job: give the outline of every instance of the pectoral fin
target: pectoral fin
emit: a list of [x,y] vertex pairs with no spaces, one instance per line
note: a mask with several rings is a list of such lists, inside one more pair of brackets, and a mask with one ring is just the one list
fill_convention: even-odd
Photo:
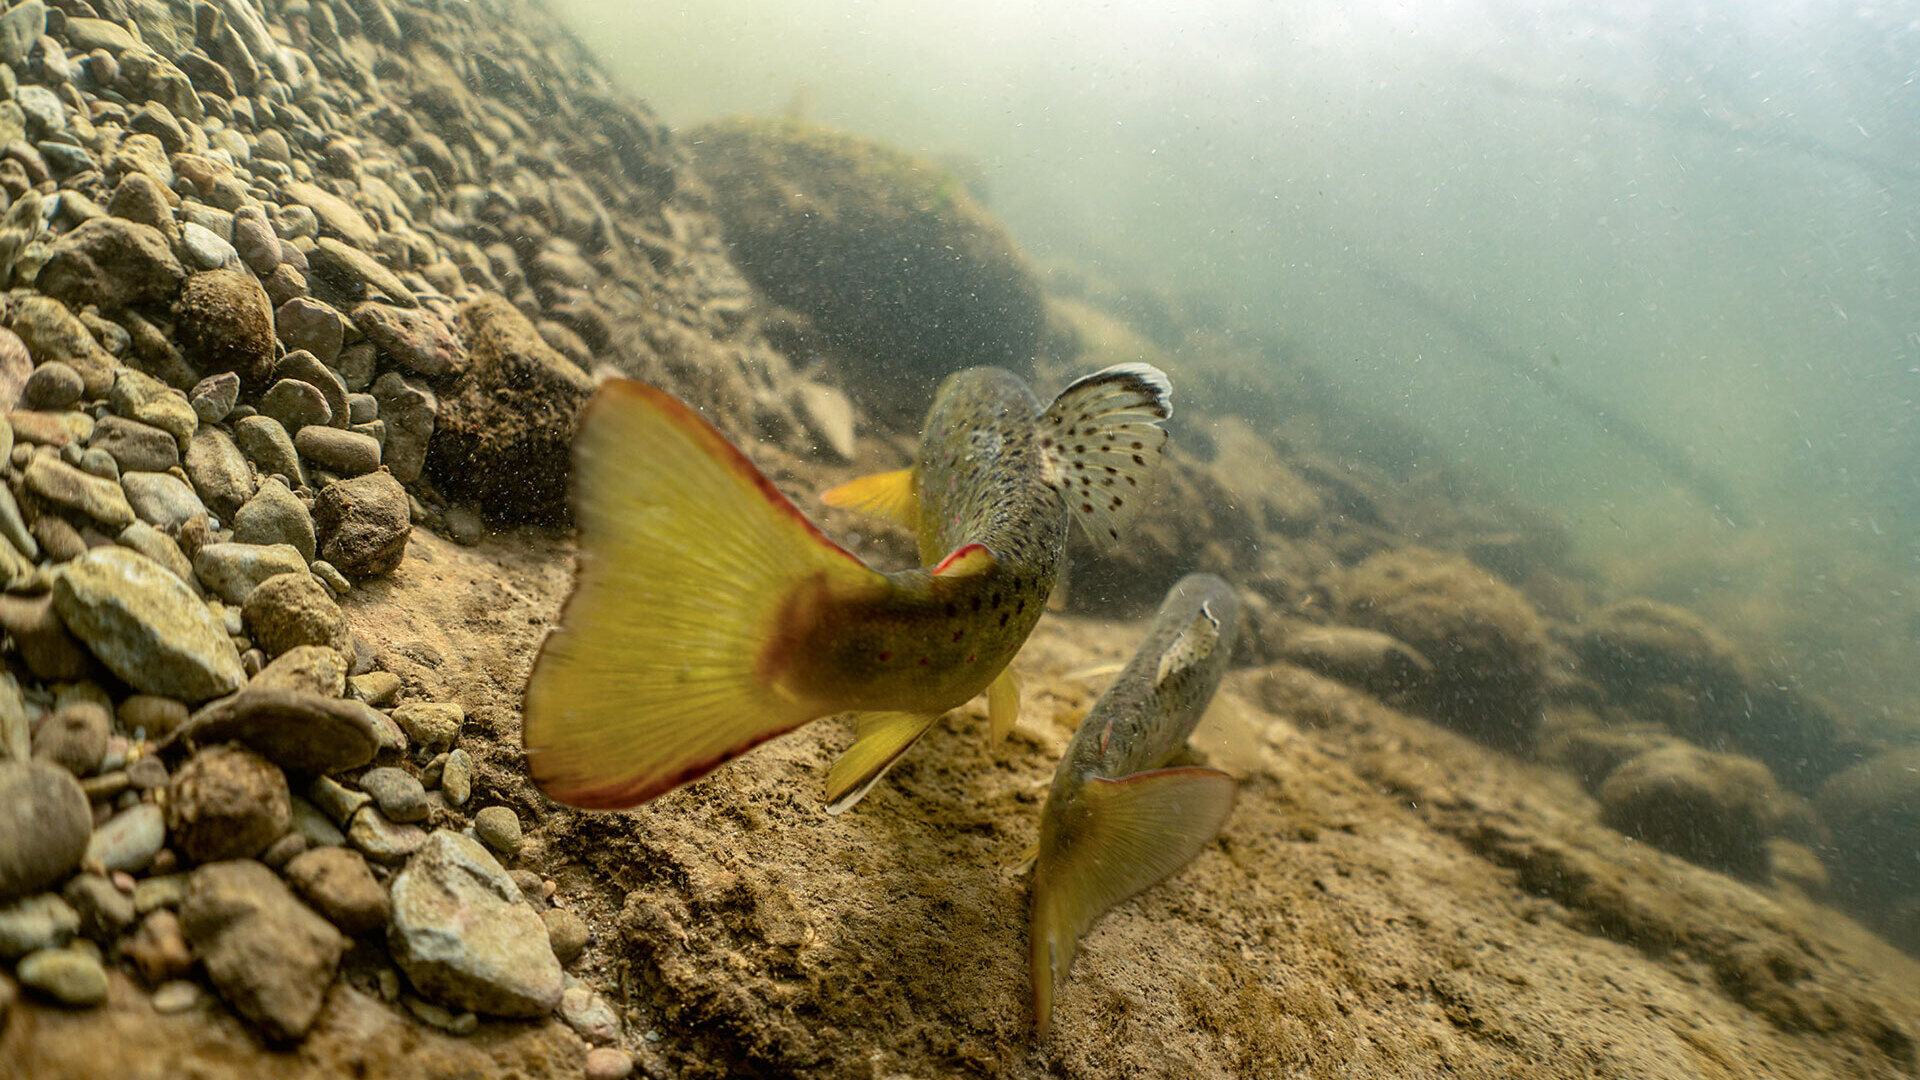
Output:
[[1210,768],[1188,767],[1156,770],[1119,779],[1091,778],[1078,794],[1081,805],[1070,818],[1051,804],[1035,871],[1030,932],[1030,972],[1036,1028],[1043,1037],[1048,1027],[1054,990],[1069,974],[1079,938],[1110,908],[1174,873],[1203,850],[1219,834],[1232,810],[1237,785],[1227,774]]
[[941,714],[928,715],[896,712],[869,712],[856,716],[856,741],[830,768],[826,785],[827,813],[838,816],[856,805],[884,775],[889,768],[928,730]]
[[855,510],[917,530],[919,515],[918,485],[913,469],[909,468],[861,477],[834,487],[821,494],[821,501],[830,506]]
[[1018,685],[1009,665],[989,686],[987,692],[990,727],[990,745],[997,749],[1014,727],[1018,719],[1020,707],[1020,695]]

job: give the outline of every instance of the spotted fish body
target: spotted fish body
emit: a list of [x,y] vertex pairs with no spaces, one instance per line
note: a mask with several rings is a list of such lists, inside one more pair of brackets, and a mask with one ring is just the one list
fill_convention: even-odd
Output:
[[1080,938],[1106,910],[1178,870],[1216,837],[1232,808],[1236,784],[1219,770],[1196,767],[1165,768],[1204,714],[1224,674],[1237,632],[1240,604],[1230,585],[1213,575],[1195,574],[1183,578],[1169,593],[1140,648],[1079,726],[1058,768],[1045,806],[1035,861],[1030,939],[1030,972],[1037,1029],[1044,1035],[1049,1024],[1055,987],[1066,979]]
[[574,448],[574,505],[581,551],[574,590],[536,660],[523,701],[523,737],[533,778],[552,798],[605,810],[636,805],[707,772],[769,738],[822,716],[854,711],[858,738],[828,774],[829,809],[837,813],[856,803],[941,714],[986,690],[996,735],[1010,726],[1018,701],[1006,667],[1037,621],[1058,573],[1070,518],[1110,543],[1140,506],[1157,468],[1170,391],[1164,375],[1147,365],[1119,365],[1073,382],[1045,411],[1017,376],[992,367],[963,370],[942,384],[913,468],[845,484],[822,498],[904,521],[916,530],[925,567],[881,574],[829,540],[722,436],[684,404],[648,385],[619,378],[602,383],[583,415]]

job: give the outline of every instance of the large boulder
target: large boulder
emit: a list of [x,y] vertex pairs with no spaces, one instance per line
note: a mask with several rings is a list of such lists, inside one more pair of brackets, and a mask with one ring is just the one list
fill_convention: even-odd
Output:
[[737,267],[773,300],[808,316],[828,347],[845,355],[856,370],[856,394],[862,382],[877,388],[861,402],[876,411],[909,416],[924,408],[940,378],[954,370],[984,363],[1028,371],[1044,322],[1040,289],[1003,227],[970,196],[962,182],[941,165],[856,136],[798,122],[734,119],[697,128],[685,139],[714,195],[713,204]]

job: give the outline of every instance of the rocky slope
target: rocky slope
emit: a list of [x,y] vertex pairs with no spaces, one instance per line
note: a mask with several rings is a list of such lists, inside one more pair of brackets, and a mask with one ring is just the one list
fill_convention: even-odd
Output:
[[[535,8],[500,2],[94,0],[16,3],[0,15],[0,1076],[1912,1076],[1920,968],[1811,897],[1839,897],[1893,929],[1920,884],[1888,866],[1875,825],[1913,805],[1896,780],[1908,751],[1863,742],[1685,611],[1607,595],[1559,564],[1550,528],[1388,455],[1363,465],[1311,392],[1276,394],[1274,358],[1207,334],[1176,309],[1133,331],[1099,289],[1050,299],[1036,376],[1043,382],[1118,359],[1151,359],[1192,388],[1161,502],[1120,561],[1084,554],[1068,594],[1018,663],[1029,711],[1003,755],[963,709],[853,814],[831,820],[819,809],[823,770],[848,736],[832,722],[770,744],[710,778],[625,815],[582,814],[547,802],[525,780],[515,711],[532,654],[570,581],[564,480],[573,411],[607,363],[692,399],[836,533],[882,564],[904,558],[903,536],[820,508],[805,492],[899,463],[913,432],[877,422],[857,440],[855,394],[908,378],[857,343],[896,340],[902,327],[853,332],[735,265],[712,210],[731,182],[708,186],[670,134]],[[1056,1034],[1036,1045],[1025,1010],[1024,883],[1010,868],[1033,836],[1052,763],[1099,687],[1088,668],[1124,656],[1137,631],[1110,618],[1156,599],[1164,581],[1203,566],[1248,590],[1257,630],[1195,751],[1246,779],[1226,835],[1179,877],[1115,911],[1090,937],[1056,1011]],[[979,210],[896,152],[815,138],[809,152],[846,154],[865,186],[806,175],[812,199],[839,190],[885,201],[874,176],[910,174],[889,258],[952,259],[940,226],[915,215],[956,213],[985,231],[979,273],[1034,287]]]

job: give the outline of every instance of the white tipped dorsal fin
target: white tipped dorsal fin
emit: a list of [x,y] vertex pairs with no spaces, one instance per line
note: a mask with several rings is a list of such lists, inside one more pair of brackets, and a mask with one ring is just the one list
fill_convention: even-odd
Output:
[[1148,364],[1131,363],[1111,366],[1076,380],[1061,392],[1043,416],[1041,440],[1048,480],[1064,495],[1070,514],[1099,546],[1109,547],[1119,542],[1120,532],[1147,502],[1167,435],[1159,425],[1171,416],[1171,385],[1163,372]]
[[1156,676],[1156,687],[1163,687],[1174,677],[1199,665],[1212,655],[1218,646],[1220,630],[1219,620],[1203,604],[1194,618],[1176,637],[1162,653]]

